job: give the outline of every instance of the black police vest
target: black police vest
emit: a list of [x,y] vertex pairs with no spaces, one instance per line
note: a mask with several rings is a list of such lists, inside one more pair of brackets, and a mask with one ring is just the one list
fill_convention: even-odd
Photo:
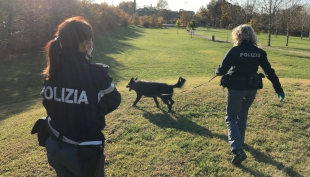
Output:
[[102,91],[107,90],[105,89],[118,92],[114,88],[113,80],[107,73],[107,68],[102,67],[105,65],[92,64],[85,58],[87,54],[81,53],[69,53],[63,56],[62,55],[64,61],[62,69],[58,73],[58,74],[45,82],[42,94],[43,98],[43,104],[46,109],[47,113],[51,118],[51,126],[65,137],[78,142],[103,140],[105,139],[101,131],[105,125],[105,116],[107,111],[103,110],[105,106],[102,100],[109,98],[102,95]]

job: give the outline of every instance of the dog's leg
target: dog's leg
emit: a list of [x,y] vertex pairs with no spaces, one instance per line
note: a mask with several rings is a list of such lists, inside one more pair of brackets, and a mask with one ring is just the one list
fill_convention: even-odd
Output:
[[166,97],[161,97],[162,101],[168,106],[168,112],[170,112],[172,107],[169,103],[169,99]]
[[134,102],[132,106],[136,106],[137,102],[141,99],[142,95],[138,95],[138,93],[136,99]]
[[174,100],[173,102],[172,98],[169,99],[170,102],[171,108],[174,103]]
[[157,108],[159,108],[160,107],[158,101],[156,97],[153,97],[154,100],[156,104]]
[[171,112],[172,107],[174,103],[174,101],[172,99],[172,94],[171,97],[169,99],[170,103],[169,107],[169,111],[167,112]]

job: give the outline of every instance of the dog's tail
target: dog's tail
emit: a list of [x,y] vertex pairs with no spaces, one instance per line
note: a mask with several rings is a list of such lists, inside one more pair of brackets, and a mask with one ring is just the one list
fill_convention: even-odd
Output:
[[173,88],[181,88],[184,84],[186,80],[187,79],[185,79],[181,77],[179,77],[178,81],[174,86],[173,84]]

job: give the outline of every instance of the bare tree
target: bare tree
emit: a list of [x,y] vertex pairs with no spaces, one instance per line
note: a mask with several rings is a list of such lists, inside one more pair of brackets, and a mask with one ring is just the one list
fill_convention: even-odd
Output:
[[286,46],[288,46],[289,39],[289,35],[290,31],[293,26],[297,26],[298,25],[297,22],[298,20],[301,16],[300,12],[302,12],[303,8],[303,6],[310,0],[288,0],[285,4],[284,6],[285,8],[283,16],[285,20],[286,24]]
[[245,20],[244,23],[248,23],[252,18],[254,13],[257,8],[256,9],[258,2],[257,4],[258,0],[234,0],[235,5],[238,5],[244,10],[239,13],[242,13],[243,19]]
[[166,0],[158,0],[156,8],[159,9],[168,9],[169,8],[168,3]]
[[303,39],[303,35],[306,30],[307,24],[307,19],[309,15],[308,11],[306,7],[303,7],[302,11],[300,13],[300,18],[298,18],[299,25],[298,23],[298,25],[300,29],[301,33],[300,38]]
[[260,4],[262,12],[265,13],[267,13],[268,17],[268,46],[270,46],[271,38],[271,26],[274,19],[275,15],[279,10],[283,4],[284,4],[288,1],[292,1],[290,0],[258,0],[258,4]]
[[274,17],[273,24],[271,28],[275,29],[274,30],[274,34],[277,39],[277,36],[279,32],[279,30],[283,29],[282,26],[282,17],[280,13],[276,13]]
[[308,30],[308,39],[310,42],[310,12],[309,14],[310,10],[310,5],[309,4],[306,6],[305,7],[307,14],[305,21],[305,26]]
[[178,34],[178,30],[181,25],[180,19],[177,19],[176,24],[177,28],[177,32]]

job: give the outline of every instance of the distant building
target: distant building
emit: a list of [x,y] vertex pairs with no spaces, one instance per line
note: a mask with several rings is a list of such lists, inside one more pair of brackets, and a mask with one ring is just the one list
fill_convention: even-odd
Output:
[[184,11],[187,13],[192,16],[196,14],[195,13],[194,11]]
[[172,20],[177,18],[179,16],[179,12],[177,11],[170,11],[170,16]]
[[[161,11],[151,7],[149,8],[143,7],[145,8],[140,8],[136,10],[136,12],[138,15],[139,16],[150,16],[158,14]],[[176,11],[166,10],[171,14],[167,15],[171,18],[168,20],[174,20],[179,17],[184,10],[182,9],[178,10],[180,11]],[[187,13],[191,16],[192,16],[196,13],[193,11],[184,11]]]
[[158,11],[158,10],[150,8],[140,8],[136,10],[136,11],[139,17],[140,16],[151,16],[159,12]]

